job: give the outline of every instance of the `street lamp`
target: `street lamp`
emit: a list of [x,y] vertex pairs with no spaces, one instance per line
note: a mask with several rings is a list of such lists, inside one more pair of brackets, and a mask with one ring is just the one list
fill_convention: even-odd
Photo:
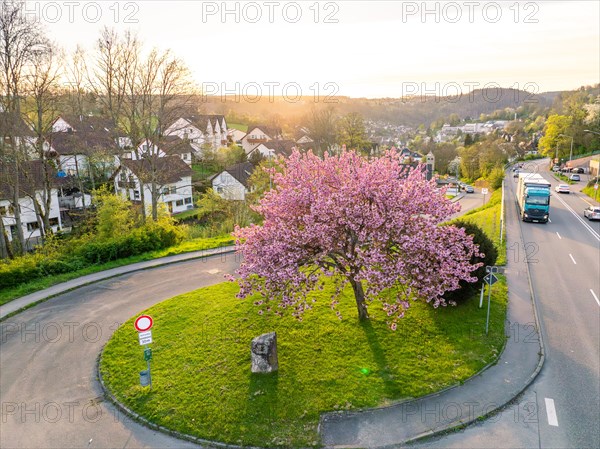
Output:
[[564,136],[563,137],[571,138],[571,142],[570,153],[569,161],[570,163],[572,159],[573,147],[573,137],[571,136],[566,135],[562,134],[560,134],[556,137]]

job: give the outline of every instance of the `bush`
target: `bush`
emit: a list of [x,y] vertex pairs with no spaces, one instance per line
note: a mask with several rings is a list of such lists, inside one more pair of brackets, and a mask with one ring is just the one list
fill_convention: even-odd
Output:
[[477,278],[476,282],[470,283],[461,280],[458,289],[451,291],[445,293],[444,298],[448,301],[452,301],[459,303],[469,298],[479,287],[486,274],[485,266],[494,266],[498,257],[498,252],[493,242],[479,226],[473,223],[461,220],[457,220],[451,223],[451,224],[464,229],[467,234],[473,236],[473,240],[475,244],[479,245],[479,252],[484,254],[484,257],[472,257],[470,263],[475,264],[481,262],[484,264],[472,273]]

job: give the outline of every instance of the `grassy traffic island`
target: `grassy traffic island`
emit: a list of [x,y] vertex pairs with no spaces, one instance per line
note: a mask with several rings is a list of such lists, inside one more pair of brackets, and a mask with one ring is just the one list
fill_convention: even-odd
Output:
[[[99,368],[106,386],[118,401],[155,424],[198,438],[240,445],[295,447],[321,446],[317,429],[320,415],[325,412],[379,406],[432,393],[465,380],[496,360],[503,348],[507,295],[506,282],[502,280],[493,287],[489,336],[485,334],[486,308],[478,309],[479,296],[458,306],[435,309],[424,303],[414,302],[394,333],[386,324],[386,318],[375,302],[370,309],[371,318],[366,322],[358,322],[351,287],[342,293],[337,309],[343,314],[341,321],[329,307],[332,288],[312,294],[317,301],[301,322],[290,316],[259,315],[252,299],[236,300],[237,284],[228,282],[175,297],[144,311],[154,318],[152,351],[152,389],[139,386],[139,372],[146,367],[132,319],[117,330],[103,351]],[[279,371],[271,374],[251,374],[250,342],[256,335],[277,331]]]

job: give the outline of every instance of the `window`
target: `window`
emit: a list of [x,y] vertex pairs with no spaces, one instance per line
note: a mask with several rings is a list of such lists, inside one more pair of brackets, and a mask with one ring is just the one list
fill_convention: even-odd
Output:
[[59,224],[58,218],[57,217],[55,218],[50,218],[49,221],[50,226],[58,226]]
[[125,173],[125,172],[122,171],[120,174],[120,180],[124,182],[126,182],[127,181],[127,177]]
[[136,199],[136,200],[140,198],[140,192],[137,190],[135,190],[133,191],[134,199]]
[[39,224],[36,220],[36,222],[31,222],[27,223],[27,230],[30,232],[34,231],[39,229]]
[[219,187],[216,188],[216,192],[219,193],[223,193],[223,188],[219,186]]
[[192,204],[192,198],[190,197],[184,199],[185,204]]
[[7,207],[5,206],[0,206],[0,216],[6,216],[7,211]]
[[189,154],[186,153],[182,154],[182,158],[183,160],[187,160],[188,159],[188,155]]
[[184,205],[184,201],[182,200],[177,200],[176,202],[176,206],[182,206]]

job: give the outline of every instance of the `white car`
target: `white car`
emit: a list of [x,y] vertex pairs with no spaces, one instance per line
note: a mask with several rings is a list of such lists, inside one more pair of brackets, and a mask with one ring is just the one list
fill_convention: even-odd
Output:
[[570,193],[570,189],[569,185],[565,184],[560,184],[555,187],[555,191],[558,193],[565,193],[569,194]]
[[588,218],[588,220],[600,220],[600,207],[596,206],[590,206],[584,210],[584,217]]

